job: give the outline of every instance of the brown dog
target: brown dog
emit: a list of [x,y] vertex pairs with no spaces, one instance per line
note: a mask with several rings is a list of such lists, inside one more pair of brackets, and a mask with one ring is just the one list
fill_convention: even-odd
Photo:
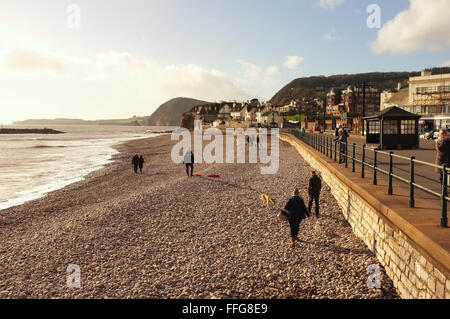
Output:
[[268,208],[276,206],[275,205],[275,200],[268,194],[261,191],[259,185],[257,188],[260,194],[261,194],[260,197],[263,207],[264,205]]

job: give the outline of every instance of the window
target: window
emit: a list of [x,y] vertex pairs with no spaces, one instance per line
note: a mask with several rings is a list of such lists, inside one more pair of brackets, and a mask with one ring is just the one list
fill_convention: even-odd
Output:
[[380,134],[380,121],[370,121],[372,122],[368,122],[369,135],[370,134]]
[[387,135],[394,135],[398,134],[397,121],[398,120],[385,120],[383,126],[383,133]]
[[411,135],[415,134],[416,130],[416,121],[414,120],[402,120],[401,123],[401,134],[406,135]]

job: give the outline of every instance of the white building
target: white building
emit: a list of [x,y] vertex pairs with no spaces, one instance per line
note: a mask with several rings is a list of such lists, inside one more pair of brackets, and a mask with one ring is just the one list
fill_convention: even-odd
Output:
[[420,121],[423,127],[430,129],[433,128],[437,129],[442,128],[450,128],[450,74],[440,74],[434,75],[429,71],[423,71],[421,76],[409,78],[409,110],[414,113],[423,115]]

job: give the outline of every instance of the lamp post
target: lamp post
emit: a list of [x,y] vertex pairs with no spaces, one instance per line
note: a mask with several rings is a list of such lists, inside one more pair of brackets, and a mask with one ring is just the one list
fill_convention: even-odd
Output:
[[362,115],[361,122],[362,120],[361,127],[361,135],[364,136],[365,134],[364,119],[365,115],[366,97],[366,83],[367,82],[363,81],[363,89],[362,106]]

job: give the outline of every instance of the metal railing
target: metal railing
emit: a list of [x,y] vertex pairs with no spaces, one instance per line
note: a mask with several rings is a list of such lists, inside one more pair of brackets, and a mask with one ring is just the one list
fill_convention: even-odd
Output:
[[[336,137],[319,134],[305,133],[301,133],[296,130],[290,130],[289,133],[310,146],[330,159],[345,165],[348,169],[351,162],[351,170],[355,174],[357,165],[361,167],[360,173],[362,179],[366,178],[366,168],[372,172],[372,184],[377,186],[380,176],[387,177],[388,195],[394,195],[394,188],[393,184],[394,180],[407,185],[409,188],[409,208],[415,208],[416,189],[420,190],[441,200],[441,214],[440,227],[448,227],[447,210],[447,203],[450,199],[448,195],[448,177],[450,173],[450,169],[445,165],[441,166],[418,160],[414,157],[406,157],[398,155],[393,152],[386,152],[371,148],[367,148],[365,144],[361,145],[339,142]],[[442,181],[438,183],[440,191],[436,191],[417,182],[418,175],[415,167],[419,165],[432,169],[437,169],[441,171]],[[420,175],[421,179],[425,181],[433,181],[428,176]],[[379,156],[385,156],[389,159],[386,163],[379,160]],[[405,177],[394,173],[394,168],[404,173]],[[400,165],[405,165],[409,166],[409,170],[401,169]],[[402,164],[397,160],[407,162]]]

